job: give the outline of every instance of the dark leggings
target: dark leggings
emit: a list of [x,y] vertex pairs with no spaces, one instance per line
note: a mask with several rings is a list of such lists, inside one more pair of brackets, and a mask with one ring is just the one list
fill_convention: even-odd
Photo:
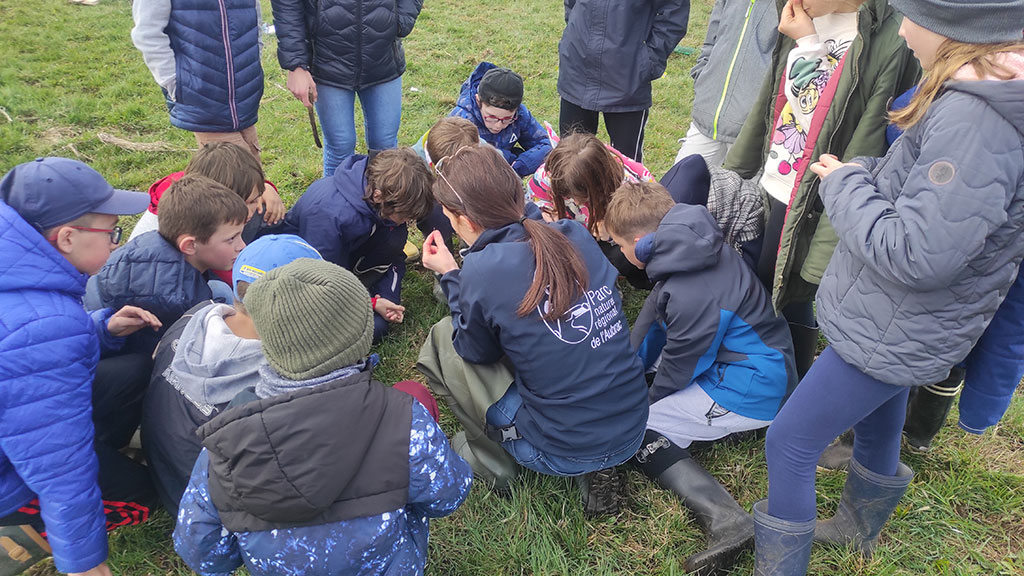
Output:
[[[645,125],[648,119],[648,108],[639,111],[625,112],[603,112],[610,145],[623,154],[638,162],[642,162]],[[600,112],[587,110],[561,98],[559,122],[559,132],[562,137],[574,132],[597,133]]]
[[895,475],[899,461],[901,433],[905,418],[909,387],[886,384],[867,375],[841,359],[829,345],[823,352],[775,418],[767,433],[766,448],[769,481],[768,496],[768,513],[780,519],[796,522],[810,521],[816,517],[815,477],[817,463],[821,454],[831,441],[852,426],[855,432],[853,458],[872,472],[887,476]]

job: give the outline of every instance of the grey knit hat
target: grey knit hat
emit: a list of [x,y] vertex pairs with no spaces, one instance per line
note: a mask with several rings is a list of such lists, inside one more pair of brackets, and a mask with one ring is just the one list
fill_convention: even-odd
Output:
[[268,272],[249,287],[244,302],[262,342],[262,347],[268,362],[281,376],[293,380],[309,380],[357,363],[369,353],[373,332],[373,315],[367,290],[352,273],[330,262],[302,258]]
[[922,27],[953,40],[971,44],[982,44],[1024,41],[1024,0],[890,0],[890,4],[907,18]]

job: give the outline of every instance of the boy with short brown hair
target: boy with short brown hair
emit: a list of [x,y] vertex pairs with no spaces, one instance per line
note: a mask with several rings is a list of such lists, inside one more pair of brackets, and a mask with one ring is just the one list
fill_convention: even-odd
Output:
[[437,121],[420,139],[412,148],[432,167],[436,161],[452,154],[464,146],[475,145],[480,142],[478,130],[473,122],[465,118],[452,116],[448,116]]
[[434,210],[435,203],[431,188],[434,177],[430,169],[411,148],[383,150],[371,159],[361,155],[354,155],[343,159],[333,175],[314,182],[289,211],[282,226],[273,232],[295,234],[305,239],[327,260],[348,269],[358,277],[373,298],[374,318],[373,342],[379,342],[387,330],[390,322],[402,322],[404,309],[400,304],[401,283],[405,273],[405,254],[403,250],[408,238],[407,222],[423,220]]
[[[210,270],[229,270],[238,254],[245,245],[241,238],[241,232],[248,215],[248,210],[241,198],[230,189],[208,178],[187,173],[170,187],[161,200],[159,231],[148,232],[135,238],[113,253],[107,263],[89,283],[90,303],[99,302],[102,307],[118,307],[127,303],[150,309],[167,328],[193,306],[202,301],[217,298],[216,291],[223,302],[231,301],[230,288],[221,281],[210,279]],[[126,348],[134,352],[152,353],[162,333],[143,332],[130,337]]]
[[[627,259],[646,272],[654,286],[635,322],[631,338],[649,368],[655,358],[661,357],[649,396],[651,403],[644,442],[635,459],[644,474],[675,493],[700,518],[708,534],[708,548],[686,560],[685,570],[711,574],[728,568],[753,538],[753,521],[717,480],[690,458],[689,447],[695,441],[714,441],[733,433],[768,427],[797,380],[792,344],[786,322],[775,315],[764,287],[739,254],[723,240],[722,230],[704,206],[674,203],[666,189],[657,183],[625,183],[616,190],[606,212],[604,225]],[[661,333],[665,344],[651,354],[649,334]]]

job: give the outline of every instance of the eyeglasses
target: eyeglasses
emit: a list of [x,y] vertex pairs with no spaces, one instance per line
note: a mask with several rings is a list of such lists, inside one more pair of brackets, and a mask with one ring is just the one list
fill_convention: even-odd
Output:
[[475,147],[468,145],[460,148],[455,152],[436,161],[434,165],[435,171],[456,196],[462,206],[465,208],[465,202],[461,196],[451,183],[446,178],[442,171],[443,166],[448,160],[452,159],[464,150]]
[[517,111],[510,116],[504,117],[499,117],[491,115],[482,115],[483,120],[486,122],[490,122],[495,123],[501,125],[508,125],[514,122],[518,116]]
[[123,234],[123,230],[121,226],[116,226],[110,229],[103,229],[72,226],[68,226],[66,227],[81,231],[92,232],[98,232],[107,233],[109,236],[110,242],[114,244],[120,244]]

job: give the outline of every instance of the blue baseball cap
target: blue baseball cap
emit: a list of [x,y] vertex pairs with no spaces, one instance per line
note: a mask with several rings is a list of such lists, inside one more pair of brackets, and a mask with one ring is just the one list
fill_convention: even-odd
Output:
[[236,300],[242,300],[238,293],[238,282],[243,281],[251,283],[263,276],[267,272],[301,258],[309,258],[317,260],[322,260],[320,253],[299,236],[290,234],[263,236],[246,246],[239,254],[235,261],[232,272],[232,286]]
[[148,194],[113,188],[96,170],[77,160],[55,157],[47,157],[17,165],[6,174],[0,182],[0,198],[11,207],[27,222],[42,231],[74,220],[88,213],[115,215],[127,215],[140,213],[148,207],[150,199]]

